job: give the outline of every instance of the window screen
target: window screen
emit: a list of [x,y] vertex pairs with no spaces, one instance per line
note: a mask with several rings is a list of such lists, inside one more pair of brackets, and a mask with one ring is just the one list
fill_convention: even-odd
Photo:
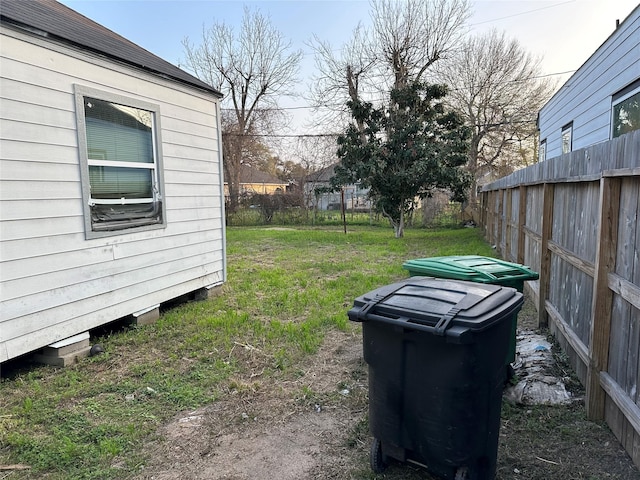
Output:
[[562,147],[562,153],[564,154],[568,153],[572,151],[572,136],[573,124],[572,123],[565,125],[562,129],[561,133]]
[[89,223],[91,232],[108,232],[149,225],[163,224],[160,161],[156,146],[157,138],[157,108],[144,108],[123,102],[110,100],[107,95],[101,98],[97,95],[82,95],[77,91],[77,104],[81,99],[83,118],[78,127],[83,130],[81,148],[86,148],[82,157],[86,159],[84,181],[88,183],[84,190],[88,191]]
[[546,139],[545,139],[540,142],[538,157],[538,161],[541,162],[546,160]]
[[640,90],[637,92],[613,105],[612,137],[615,138],[629,132],[640,129]]

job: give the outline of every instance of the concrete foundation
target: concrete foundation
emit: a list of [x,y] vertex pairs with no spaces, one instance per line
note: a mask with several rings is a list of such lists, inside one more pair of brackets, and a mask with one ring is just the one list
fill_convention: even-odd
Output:
[[214,284],[216,285],[211,285],[200,289],[194,292],[194,300],[199,301],[208,300],[206,299],[213,298],[219,296],[222,292],[222,284]]
[[75,363],[79,360],[88,356],[91,349],[89,332],[85,332],[54,343],[43,348],[37,353],[33,357],[35,361],[48,365],[65,367]]
[[147,325],[155,323],[158,319],[160,315],[160,305],[156,305],[141,311],[132,314],[132,323],[140,326]]

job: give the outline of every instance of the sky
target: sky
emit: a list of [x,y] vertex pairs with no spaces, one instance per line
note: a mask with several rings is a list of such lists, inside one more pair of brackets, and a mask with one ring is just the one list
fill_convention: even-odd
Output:
[[[247,2],[239,0],[58,0],[64,4],[166,60],[177,65],[184,64],[183,40],[187,37],[194,43],[199,44],[203,27],[207,28],[216,23],[239,25],[245,5],[269,16],[273,24],[283,35],[291,40],[293,47],[304,51],[299,87],[304,90],[311,76],[314,64],[312,50],[307,44],[314,34],[338,48],[349,39],[354,28],[359,22],[369,24],[369,0],[263,0]],[[542,73],[558,79],[558,88],[577,69],[587,60],[615,29],[617,20],[623,21],[638,4],[638,0],[472,0],[473,14],[469,22],[470,33],[480,33],[494,28],[517,40],[525,50],[540,58]],[[299,98],[286,100],[283,106],[298,107],[306,105],[305,101]]]

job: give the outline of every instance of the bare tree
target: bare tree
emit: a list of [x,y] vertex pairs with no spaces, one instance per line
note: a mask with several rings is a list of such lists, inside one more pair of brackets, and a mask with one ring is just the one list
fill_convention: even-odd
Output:
[[264,112],[277,111],[277,97],[291,94],[302,55],[302,51],[291,51],[291,43],[271,24],[270,20],[259,13],[245,8],[240,31],[236,33],[231,26],[224,23],[216,23],[209,29],[203,28],[201,44],[196,46],[186,37],[183,41],[187,65],[197,77],[217,88],[224,94],[223,105],[231,111],[232,115],[223,118],[223,149],[225,174],[229,189],[231,212],[237,208],[240,166],[243,160],[245,142],[248,136],[260,134],[264,123]]
[[451,61],[439,64],[439,78],[452,88],[448,98],[451,106],[464,116],[472,131],[468,168],[474,178],[470,200],[475,203],[478,179],[487,174],[501,176],[509,173],[526,162],[527,152],[535,143],[533,139],[536,132],[536,115],[540,108],[550,97],[556,84],[540,74],[540,61],[525,51],[515,39],[508,39],[504,34],[493,30],[487,33],[469,37]]
[[319,185],[317,172],[318,172],[336,163],[338,159],[336,152],[336,137],[329,135],[323,135],[321,136],[314,136],[300,137],[291,142],[289,149],[289,155],[293,162],[298,165],[297,174],[293,179],[296,183],[302,198],[302,202],[305,207],[313,206],[316,202],[312,201],[316,198],[315,188]]
[[330,42],[321,40],[316,34],[309,45],[315,52],[315,59],[316,73],[312,79],[311,94],[310,102],[319,110],[326,112],[321,120],[328,124],[344,123],[349,114],[349,110],[346,105],[347,100],[355,101],[361,98],[368,74],[373,70],[375,63],[371,49],[371,40],[368,32],[362,25],[358,25],[353,31],[351,39],[339,49],[335,51]]
[[469,0],[371,0],[372,31],[367,31],[361,24],[355,29],[350,40],[336,51],[330,43],[315,37],[310,46],[315,50],[317,74],[312,89],[314,106],[334,113],[324,118],[335,125],[336,119],[345,120],[349,112],[345,102],[367,100],[376,103],[386,100],[392,88],[401,88],[411,81],[421,81],[427,69],[437,61],[448,58],[456,48],[463,34],[463,27],[470,14]]
[[383,68],[393,73],[392,86],[396,88],[405,88],[410,81],[420,82],[428,68],[436,62],[447,58],[455,52],[458,43],[464,34],[463,26],[470,16],[470,5],[468,0],[372,0],[372,15],[374,35],[374,50]]

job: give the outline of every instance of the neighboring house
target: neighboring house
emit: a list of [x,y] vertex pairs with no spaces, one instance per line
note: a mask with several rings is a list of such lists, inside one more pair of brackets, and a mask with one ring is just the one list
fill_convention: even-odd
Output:
[[543,160],[611,139],[640,127],[640,4],[631,13],[596,51],[569,79],[563,86],[539,112],[538,123],[540,134],[539,158]]
[[[256,194],[266,194],[285,193],[288,187],[288,182],[282,180],[265,172],[256,169],[248,165],[241,165],[240,176],[239,194],[241,197]],[[229,194],[227,181],[224,183],[225,195],[228,199]]]
[[195,291],[203,295],[226,280],[221,139],[219,125],[219,92],[196,78],[54,0],[3,0],[0,12],[0,95],[2,99],[0,148],[0,363],[121,318],[158,312],[160,304]]
[[[332,192],[325,192],[321,189],[327,189],[330,185],[330,179],[334,176],[334,172],[336,164],[334,164],[309,174],[306,178],[303,189],[305,201],[307,207],[319,210],[341,210],[342,193],[340,191]],[[363,189],[357,184],[343,186],[345,208],[348,210],[369,210],[371,207],[371,202],[368,197],[369,189]]]

